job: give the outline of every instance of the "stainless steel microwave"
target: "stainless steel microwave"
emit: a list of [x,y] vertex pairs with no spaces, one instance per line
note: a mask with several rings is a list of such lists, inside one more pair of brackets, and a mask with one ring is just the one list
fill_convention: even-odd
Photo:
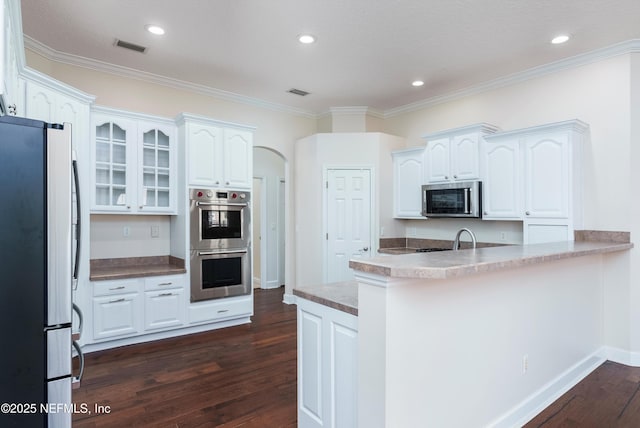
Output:
[[480,218],[482,211],[482,202],[481,198],[482,189],[482,185],[481,181],[463,181],[459,182],[455,182],[425,185],[422,186],[422,215],[428,217],[457,217]]

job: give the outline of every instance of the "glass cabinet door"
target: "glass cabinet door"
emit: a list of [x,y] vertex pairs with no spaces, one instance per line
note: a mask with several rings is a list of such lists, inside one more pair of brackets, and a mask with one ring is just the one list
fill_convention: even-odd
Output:
[[127,203],[127,135],[126,131],[115,123],[111,122],[107,122],[96,126],[95,147],[95,202],[97,206],[113,207],[118,206],[126,207]]
[[169,135],[158,129],[152,129],[143,133],[142,160],[142,197],[141,206],[152,208],[170,208],[170,145],[171,143]]

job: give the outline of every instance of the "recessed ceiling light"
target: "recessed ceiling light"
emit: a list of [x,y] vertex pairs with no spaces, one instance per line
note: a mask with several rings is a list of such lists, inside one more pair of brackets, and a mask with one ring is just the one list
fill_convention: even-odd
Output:
[[423,86],[424,84],[425,83],[421,80],[416,80],[412,82],[412,86],[417,87]]
[[569,40],[569,36],[567,35],[559,35],[555,37],[551,40],[552,45],[553,44],[560,44],[564,43]]
[[300,43],[307,44],[311,44],[315,42],[316,41],[316,37],[310,34],[302,34],[298,36],[298,40]]
[[163,28],[156,25],[146,25],[145,28],[147,31],[153,34],[158,35],[163,35],[165,34],[165,30]]

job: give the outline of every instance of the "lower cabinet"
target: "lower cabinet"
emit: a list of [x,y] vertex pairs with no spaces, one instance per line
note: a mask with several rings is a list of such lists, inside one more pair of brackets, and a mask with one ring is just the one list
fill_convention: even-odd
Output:
[[145,291],[145,298],[144,312],[145,316],[145,330],[166,329],[166,328],[182,326],[185,321],[184,289],[170,289],[160,291]]
[[298,426],[302,428],[329,427],[358,427],[357,417],[358,360],[358,320],[356,316],[298,297],[297,302],[298,384]]
[[94,340],[99,340],[138,334],[142,333],[141,313],[142,315],[142,295],[138,292],[133,293],[117,294],[97,297],[93,297],[93,335]]
[[184,300],[184,276],[176,275],[142,278],[93,282],[93,313],[92,317],[93,325],[93,340],[98,341],[133,336],[145,333],[183,326],[186,318],[186,304]]

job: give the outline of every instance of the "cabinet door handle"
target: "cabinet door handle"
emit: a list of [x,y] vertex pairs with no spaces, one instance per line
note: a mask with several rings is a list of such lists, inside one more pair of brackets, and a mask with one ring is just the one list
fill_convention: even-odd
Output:
[[222,310],[218,310],[217,313],[225,313],[229,311],[228,309],[224,309]]
[[117,299],[109,301],[109,303],[114,303],[123,302],[127,299],[123,298],[119,298],[121,299]]
[[125,286],[117,286],[119,287],[109,288],[110,291],[120,290],[125,288]]
[[163,293],[158,295],[160,296],[158,297],[162,297],[171,296],[174,294],[172,293]]
[[531,212],[527,211],[524,213],[528,216],[531,214],[529,213]]
[[443,177],[446,179],[449,179],[449,177],[447,176]]
[[454,175],[453,178],[456,179],[458,178],[457,175]]
[[172,282],[166,282],[157,284],[159,286],[165,286],[172,285]]

